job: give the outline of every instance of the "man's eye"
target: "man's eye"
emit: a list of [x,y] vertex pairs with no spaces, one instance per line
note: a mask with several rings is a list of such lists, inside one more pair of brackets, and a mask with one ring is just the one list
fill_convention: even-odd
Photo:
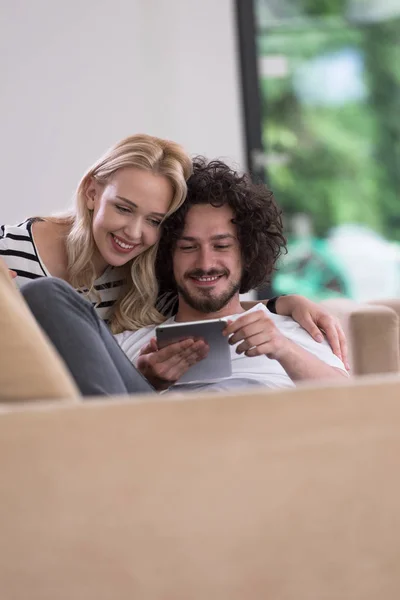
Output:
[[215,248],[219,250],[224,250],[230,248],[230,245],[215,245]]
[[125,214],[130,213],[130,209],[126,207],[120,205],[116,205],[116,208],[120,213]]
[[189,251],[194,249],[194,246],[180,246],[180,250],[185,251]]

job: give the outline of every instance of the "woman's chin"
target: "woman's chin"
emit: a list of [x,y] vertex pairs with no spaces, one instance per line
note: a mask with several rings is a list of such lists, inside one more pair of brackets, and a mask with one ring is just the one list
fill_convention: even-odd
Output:
[[108,265],[115,267],[120,267],[130,262],[140,255],[144,250],[138,250],[127,254],[111,253],[107,255]]

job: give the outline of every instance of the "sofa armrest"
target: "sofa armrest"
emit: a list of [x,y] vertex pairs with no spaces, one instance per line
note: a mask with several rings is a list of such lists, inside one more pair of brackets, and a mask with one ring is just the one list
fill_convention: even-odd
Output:
[[[368,304],[375,305],[385,306],[395,311],[398,316],[399,320],[399,329],[400,327],[400,299],[398,298],[392,298],[388,299],[384,299],[372,301],[369,301]],[[399,345],[400,343],[400,333],[399,335]]]
[[349,344],[349,359],[352,374],[357,375],[366,374],[400,372],[399,333],[399,316],[391,307],[375,304],[361,304],[348,299],[334,299],[321,302],[331,313],[337,316],[340,320]]

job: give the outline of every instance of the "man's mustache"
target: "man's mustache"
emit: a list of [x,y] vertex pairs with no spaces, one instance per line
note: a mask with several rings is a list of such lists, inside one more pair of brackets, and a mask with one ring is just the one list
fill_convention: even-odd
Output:
[[185,274],[185,278],[191,278],[210,277],[228,275],[228,273],[226,270],[220,271],[216,270],[218,269],[213,269],[206,271],[199,269],[195,269]]

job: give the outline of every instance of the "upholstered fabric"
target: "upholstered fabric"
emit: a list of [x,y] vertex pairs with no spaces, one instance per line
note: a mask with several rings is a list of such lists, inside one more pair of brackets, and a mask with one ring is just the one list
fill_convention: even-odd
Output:
[[336,385],[302,386],[292,391],[194,397],[184,401],[171,399],[97,402],[76,406],[18,406],[0,414],[0,529],[3,535],[0,550],[1,597],[5,599],[76,600],[223,600],[264,599],[295,600],[377,600],[397,600],[400,596],[400,535],[400,486],[397,475],[400,450],[400,377],[366,379]]
[[346,299],[334,299],[320,303],[340,319],[348,341],[350,353],[349,359],[353,375],[384,373],[396,373],[400,371],[399,339],[399,316],[393,308],[380,304],[362,304]]
[[[390,299],[385,299],[377,301],[369,302],[369,304],[374,305],[381,305],[389,308],[393,310],[397,315],[400,323],[400,299],[398,298],[388,298]],[[400,334],[399,337],[399,346],[400,344]]]
[[17,290],[4,264],[0,260],[0,401],[20,401],[53,398],[78,398],[78,393],[76,387],[57,353],[34,320],[21,295]]

